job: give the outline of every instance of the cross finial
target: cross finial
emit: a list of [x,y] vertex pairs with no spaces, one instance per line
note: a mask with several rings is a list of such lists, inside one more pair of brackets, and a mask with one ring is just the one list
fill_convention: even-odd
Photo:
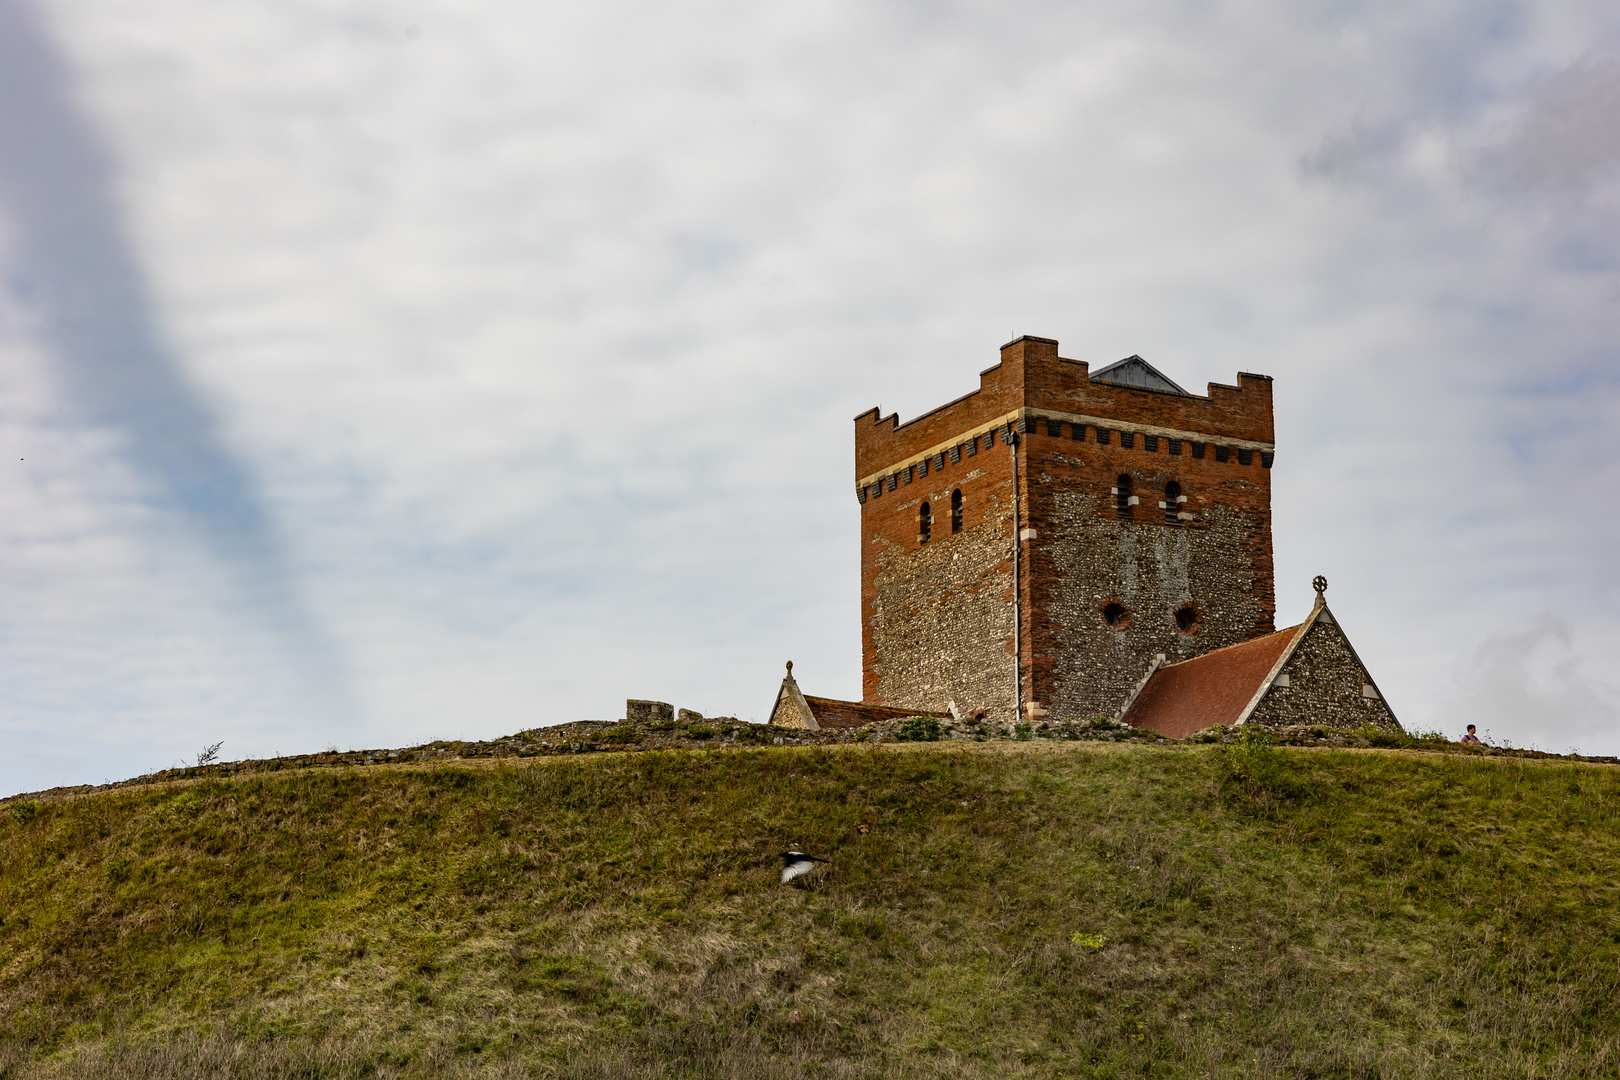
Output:
[[1318,575],[1312,580],[1312,585],[1317,594],[1321,596],[1324,594],[1328,584],[1326,577],[1322,575]]

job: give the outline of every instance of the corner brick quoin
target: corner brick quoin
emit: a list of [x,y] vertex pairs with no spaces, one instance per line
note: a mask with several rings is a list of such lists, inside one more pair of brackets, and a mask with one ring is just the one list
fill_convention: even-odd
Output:
[[[1271,525],[1271,473],[1275,460],[1272,379],[1240,372],[1234,385],[1210,383],[1204,396],[1187,392],[1137,356],[1092,372],[1087,363],[1059,357],[1057,341],[1025,335],[1001,347],[1000,363],[980,373],[980,388],[905,423],[874,408],[855,417],[855,488],[861,515],[863,702],[870,706],[982,716],[1001,725],[1117,717],[1154,669],[1275,633],[1276,604]],[[1329,707],[1337,727],[1367,712],[1353,701]],[[1338,681],[1357,689],[1370,683],[1356,662]],[[1351,664],[1347,648],[1313,662]],[[1270,706],[1250,718],[1261,725],[1278,710]]]

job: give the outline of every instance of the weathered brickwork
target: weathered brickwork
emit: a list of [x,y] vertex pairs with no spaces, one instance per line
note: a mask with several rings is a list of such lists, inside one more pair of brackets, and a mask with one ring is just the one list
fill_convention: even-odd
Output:
[[[1071,718],[1113,713],[1157,652],[1179,659],[1272,631],[1274,615],[1270,518],[1270,470],[1274,457],[1270,379],[1241,374],[1238,386],[1210,385],[1207,397],[1091,380],[1087,364],[1061,358],[1055,341],[1025,337],[1003,347],[1001,363],[981,373],[980,389],[903,425],[873,409],[856,418],[856,481],[862,516],[864,695],[868,703],[938,709],[950,701],[999,719]],[[961,492],[961,532],[952,531],[953,492]],[[1117,604],[1110,627],[1103,610]]]
[[1281,669],[1288,685],[1271,685],[1246,722],[1269,728],[1304,724],[1346,732],[1368,725],[1395,732],[1402,730],[1391,710],[1375,689],[1370,677],[1335,621],[1317,620]]

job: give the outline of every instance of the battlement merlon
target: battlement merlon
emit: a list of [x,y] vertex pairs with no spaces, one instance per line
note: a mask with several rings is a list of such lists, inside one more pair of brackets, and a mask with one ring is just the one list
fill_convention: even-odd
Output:
[[895,413],[885,418],[876,407],[855,417],[856,481],[891,469],[1024,416],[1032,415],[1169,437],[1221,443],[1269,452],[1275,449],[1271,377],[1239,372],[1237,386],[1210,383],[1205,397],[1091,380],[1088,363],[1059,357],[1057,340],[1024,336],[1002,346],[999,364],[980,372],[980,388],[902,424]]

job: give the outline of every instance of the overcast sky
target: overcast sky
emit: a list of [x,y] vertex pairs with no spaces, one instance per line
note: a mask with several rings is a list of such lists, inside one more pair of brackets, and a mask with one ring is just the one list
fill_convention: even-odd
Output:
[[1620,754],[1620,616],[1614,567],[1620,515],[1620,7],[1611,0],[1111,3],[598,3],[0,0],[0,793],[120,778],[188,759],[220,739],[224,758],[498,735],[543,723],[620,716],[627,696],[763,720],[787,658],[809,693],[859,697],[858,552],[850,418],[876,404],[906,419],[973,389],[1005,340],[1032,333],[1097,366],[1136,352],[1190,389],[1249,370],[1276,377],[1275,518],[1280,626],[1304,616],[1319,572],[1340,620],[1407,728],[1480,729],[1522,745]]

